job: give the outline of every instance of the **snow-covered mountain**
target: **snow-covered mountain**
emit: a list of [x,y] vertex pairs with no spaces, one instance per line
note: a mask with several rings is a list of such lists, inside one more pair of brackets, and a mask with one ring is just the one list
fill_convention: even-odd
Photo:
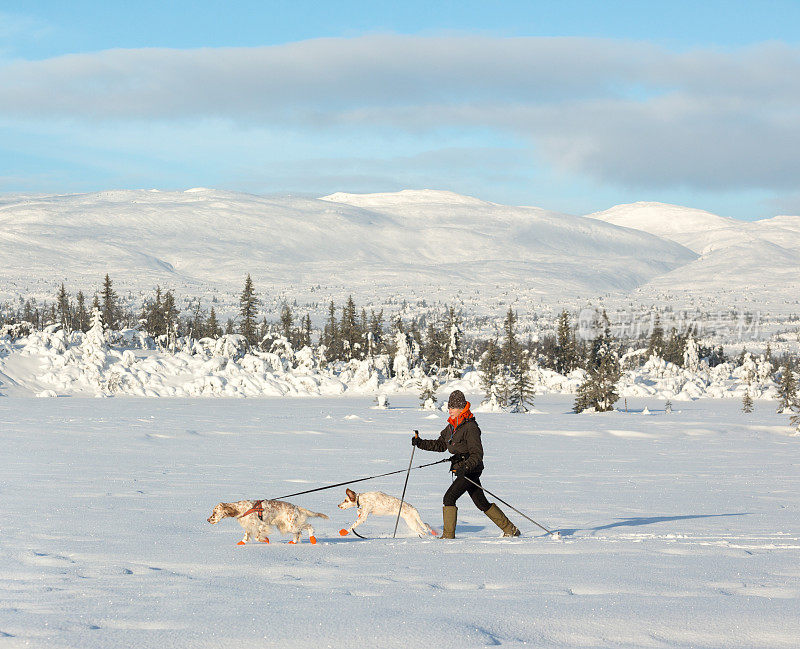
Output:
[[701,210],[662,203],[640,202],[615,206],[608,210],[587,215],[591,218],[647,232],[679,243],[701,255],[697,259],[670,272],[655,278],[639,291],[677,291],[709,294],[724,291],[732,294],[750,292],[765,295],[793,295],[800,279],[800,216],[781,216],[749,222],[723,217]]
[[198,188],[184,192],[114,191],[74,195],[0,197],[0,286],[4,295],[41,292],[52,297],[54,286],[62,281],[74,289],[97,285],[107,271],[120,287],[149,291],[158,283],[184,292],[239,291],[246,272],[262,290],[291,296],[294,291],[319,285],[330,292],[408,295],[409,289],[455,293],[459,288],[478,293],[486,300],[510,290],[551,300],[610,291],[628,291],[690,262],[697,256],[682,246],[650,234],[591,219],[526,207],[509,207],[441,191],[406,191],[390,194],[336,194],[320,199],[285,196],[270,197]]
[[706,232],[724,230],[730,228],[736,229],[742,222],[698,209],[656,202],[638,202],[618,205],[607,210],[590,214],[586,217],[625,227],[648,232],[657,236],[673,240],[699,253],[704,251],[698,249],[698,242]]

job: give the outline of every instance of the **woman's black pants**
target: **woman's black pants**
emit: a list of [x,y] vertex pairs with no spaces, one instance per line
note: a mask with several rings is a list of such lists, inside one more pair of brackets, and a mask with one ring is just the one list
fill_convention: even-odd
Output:
[[[452,483],[444,495],[443,500],[444,506],[455,506],[457,499],[466,492],[469,494],[477,508],[482,512],[486,512],[491,506],[486,498],[482,489],[468,481],[465,477],[457,477]],[[480,476],[482,471],[471,473],[466,476],[476,483],[480,484]]]

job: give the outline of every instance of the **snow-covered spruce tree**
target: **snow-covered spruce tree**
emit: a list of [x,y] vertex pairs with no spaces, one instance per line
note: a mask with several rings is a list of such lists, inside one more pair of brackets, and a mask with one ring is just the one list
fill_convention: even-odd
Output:
[[528,406],[533,406],[535,389],[530,366],[530,359],[527,351],[521,353],[517,363],[512,367],[508,404],[512,412],[519,413],[528,412]]
[[509,306],[503,325],[503,342],[501,350],[501,362],[510,374],[511,369],[517,362],[520,351],[520,346],[517,340],[517,334],[516,325],[519,318]]
[[686,337],[683,363],[683,367],[693,373],[697,372],[699,368],[699,350],[691,331]]
[[206,321],[203,336],[216,339],[222,335],[222,330],[218,321],[217,318],[214,306],[212,305],[208,319]]
[[485,395],[483,403],[487,403],[493,406],[501,406],[499,395],[499,378],[501,370],[500,355],[500,350],[495,340],[489,340],[487,348],[479,362],[479,369],[480,383]]
[[362,359],[366,351],[366,347],[367,333],[369,330],[369,323],[367,317],[366,311],[363,306],[361,309],[360,317],[358,325],[358,331],[363,350],[365,351],[362,354]]
[[503,325],[503,341],[499,351],[499,362],[498,375],[495,384],[495,390],[498,401],[502,407],[508,407],[513,381],[513,376],[516,367],[519,363],[522,348],[517,338],[517,326],[518,316],[509,306]]
[[446,366],[446,347],[448,339],[438,315],[435,320],[430,320],[426,329],[425,342],[423,348],[423,357],[431,371],[437,371],[441,368]]
[[369,330],[372,335],[372,355],[377,355],[385,352],[384,339],[384,317],[383,308],[377,313],[372,309],[370,316]]
[[449,378],[460,378],[464,363],[462,345],[462,332],[460,318],[453,307],[450,307],[448,312],[449,338],[445,350],[444,359],[448,372]]
[[239,332],[251,346],[258,342],[256,319],[258,308],[261,302],[256,296],[252,280],[249,272],[246,277],[244,288],[239,300],[240,307],[239,312],[240,317],[239,328]]
[[757,378],[760,383],[764,383],[773,379],[774,369],[772,363],[763,355],[759,357],[757,365]]
[[173,293],[168,290],[164,295],[162,306],[161,318],[164,324],[164,329],[167,339],[166,341],[168,349],[174,352],[178,331],[178,320],[180,312],[176,306]]
[[593,379],[591,372],[589,372],[584,380],[578,387],[576,391],[576,396],[573,405],[573,412],[580,413],[595,407],[593,405],[596,401],[596,385]]
[[186,321],[186,329],[188,334],[192,337],[196,339],[204,337],[205,325],[206,318],[205,313],[201,306],[201,302],[199,298],[194,301],[194,303],[190,310],[190,315]]
[[652,321],[652,328],[648,343],[647,356],[649,357],[654,354],[662,359],[665,349],[664,332],[661,323],[659,314],[656,312]]
[[786,413],[791,412],[792,406],[797,400],[797,385],[794,377],[793,364],[787,359],[782,371],[781,379],[778,390],[779,402],[777,413]]
[[401,330],[399,322],[395,335],[395,346],[396,350],[393,361],[392,370],[399,386],[411,376],[411,370],[412,352],[408,335]]
[[570,324],[568,312],[565,309],[559,316],[557,325],[556,336],[555,363],[555,370],[561,374],[566,375],[577,367],[577,357],[576,342],[574,332]]
[[310,316],[308,313],[301,320],[300,328],[299,328],[297,336],[297,347],[302,348],[307,346],[311,347],[312,326]]
[[409,345],[410,343],[415,363],[419,360],[422,354],[423,344],[423,338],[418,319],[412,317],[405,330],[409,337]]
[[79,291],[76,297],[76,307],[74,315],[73,329],[83,332],[87,331],[90,325],[89,315],[86,309],[85,297],[82,291]]
[[424,410],[434,410],[436,407],[436,397],[437,385],[434,377],[425,376],[418,382],[419,394],[420,408]]
[[352,296],[349,296],[347,303],[342,309],[342,316],[339,328],[342,346],[342,359],[346,361],[360,357],[359,350],[361,337],[356,312],[356,307]]
[[282,336],[294,346],[296,343],[294,332],[294,316],[288,303],[284,302],[281,309],[280,322],[280,332]]
[[336,318],[336,309],[334,301],[331,300],[328,310],[329,313],[328,318],[322,333],[322,343],[326,349],[325,357],[327,361],[332,362],[341,359],[341,344],[338,325]]
[[112,282],[108,274],[106,274],[104,280],[103,287],[101,291],[102,305],[102,311],[103,321],[106,327],[110,330],[116,330],[118,327],[118,317],[119,311],[118,298],[116,293],[113,289]]
[[92,313],[91,320],[91,325],[89,329],[86,333],[81,344],[81,349],[84,359],[93,362],[105,362],[108,348],[106,340],[105,329],[100,308],[95,308]]
[[685,336],[679,333],[674,326],[671,330],[669,339],[667,342],[662,358],[667,361],[681,367],[683,366],[686,340]]
[[619,397],[616,391],[616,385],[620,377],[619,361],[615,343],[610,330],[610,322],[605,311],[595,324],[600,332],[592,343],[591,354],[587,369],[588,374],[586,380],[579,386],[574,404],[574,411],[578,413],[592,409],[597,412],[604,412],[611,411]]
[[106,336],[100,308],[95,308],[92,313],[91,326],[84,336],[80,348],[82,355],[83,366],[82,370],[88,382],[102,392],[105,388],[102,378],[102,371],[106,364],[108,347],[106,341]]
[[69,333],[71,326],[72,319],[71,314],[71,307],[68,293],[66,291],[65,286],[62,282],[57,297],[57,305],[58,321],[61,325],[65,333]]
[[748,382],[743,396],[742,407],[742,411],[745,413],[751,413],[753,410],[753,401],[752,397],[750,393],[750,382]]
[[157,286],[154,298],[146,301],[143,307],[142,318],[146,331],[155,338],[166,334],[165,322],[162,316],[162,294],[160,286]]

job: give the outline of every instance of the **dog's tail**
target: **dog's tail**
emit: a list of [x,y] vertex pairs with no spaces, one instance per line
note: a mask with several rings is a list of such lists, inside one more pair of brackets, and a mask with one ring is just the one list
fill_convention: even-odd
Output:
[[325,519],[329,519],[329,516],[328,516],[324,514],[311,511],[301,507],[297,507],[308,517],[317,517]]

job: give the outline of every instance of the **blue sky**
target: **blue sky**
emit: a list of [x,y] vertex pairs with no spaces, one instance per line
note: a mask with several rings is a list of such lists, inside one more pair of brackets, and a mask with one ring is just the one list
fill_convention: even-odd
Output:
[[800,212],[799,148],[800,2],[489,2],[235,2],[33,2],[0,4],[0,192],[78,192],[114,188],[210,186],[258,193],[289,192],[321,195],[335,191],[390,191],[409,187],[446,189],[499,202],[534,205],[581,214],[640,199],[686,204],[742,219]]

